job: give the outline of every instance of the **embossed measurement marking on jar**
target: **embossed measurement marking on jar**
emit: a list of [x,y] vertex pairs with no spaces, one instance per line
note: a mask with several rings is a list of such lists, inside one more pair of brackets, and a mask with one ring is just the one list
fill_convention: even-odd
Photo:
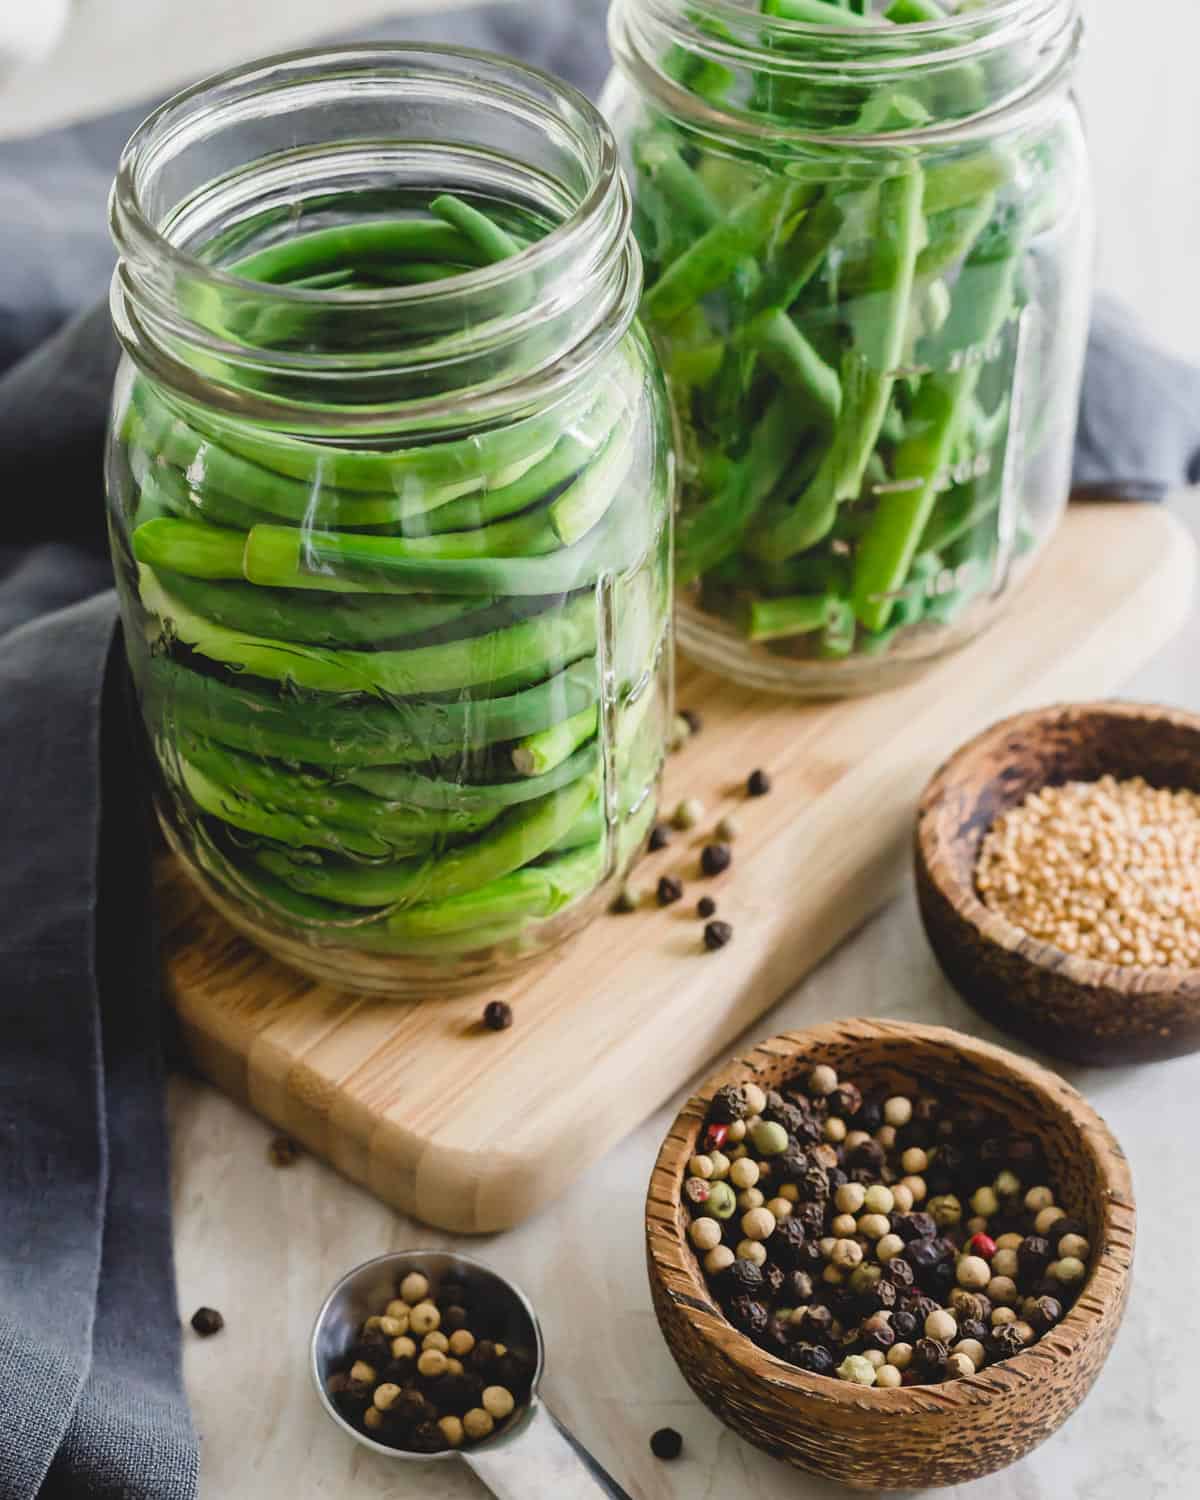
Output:
[[[982,453],[972,459],[964,460],[953,466],[938,472],[933,479],[934,488],[940,493],[976,479],[985,477],[992,469],[992,460],[990,454]],[[928,476],[916,476],[908,479],[875,483],[870,488],[872,494],[877,496],[921,490],[930,482]]]

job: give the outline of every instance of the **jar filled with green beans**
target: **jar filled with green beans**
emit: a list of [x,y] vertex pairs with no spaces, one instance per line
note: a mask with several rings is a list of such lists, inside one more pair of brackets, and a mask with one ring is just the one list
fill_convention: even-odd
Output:
[[999,617],[1053,534],[1068,496],[1089,303],[1091,208],[1085,145],[1071,89],[1081,32],[1078,0],[615,0],[610,28],[617,67],[602,102],[627,157],[647,278],[641,312],[666,368],[681,435],[681,500],[676,532],[679,645],[708,667],[767,690],[817,697],[871,691],[904,681]]
[[236,927],[298,970],[348,988],[428,998],[501,977],[567,938],[609,901],[651,827],[670,717],[672,456],[666,385],[636,316],[642,282],[628,190],[610,129],[582,95],[538,72],[474,52],[403,46],[299,53],[222,76],[169,101],[134,134],[120,165],[110,210],[119,256],[111,305],[125,357],[116,382],[108,464],[110,526],[128,657],[146,728],[160,820],[169,845],[207,896]]

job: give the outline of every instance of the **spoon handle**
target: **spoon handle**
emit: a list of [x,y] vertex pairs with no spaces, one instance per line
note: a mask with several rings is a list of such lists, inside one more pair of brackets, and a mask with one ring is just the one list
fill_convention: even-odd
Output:
[[629,1496],[543,1404],[539,1403],[518,1438],[492,1449],[486,1446],[462,1455],[472,1470],[499,1500],[632,1500]]

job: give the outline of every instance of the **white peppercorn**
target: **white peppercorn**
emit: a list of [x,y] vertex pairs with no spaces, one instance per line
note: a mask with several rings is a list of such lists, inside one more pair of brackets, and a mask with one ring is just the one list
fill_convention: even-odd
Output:
[[913,1113],[911,1100],[906,1096],[897,1095],[887,1099],[883,1107],[883,1118],[886,1123],[895,1127],[902,1127],[910,1123]]
[[420,1273],[415,1272],[407,1274],[400,1285],[400,1297],[411,1307],[424,1301],[428,1296],[430,1285],[428,1279]]
[[736,1258],[732,1249],[724,1244],[719,1244],[707,1253],[704,1260],[704,1269],[711,1276],[717,1275],[728,1269],[734,1263]]
[[418,1351],[415,1341],[407,1336],[402,1336],[392,1341],[391,1352],[393,1359],[397,1360],[408,1359],[415,1359]]
[[887,1233],[880,1238],[875,1246],[875,1255],[880,1262],[885,1264],[897,1256],[902,1254],[904,1249],[904,1242],[899,1235],[892,1233]]
[[947,1378],[966,1378],[976,1374],[976,1367],[968,1356],[960,1352],[954,1352],[949,1355],[944,1366],[944,1372]]
[[736,1249],[736,1258],[747,1260],[760,1267],[766,1262],[767,1254],[765,1245],[761,1242],[747,1238],[740,1241]]
[[1050,1187],[1042,1185],[1030,1188],[1024,1196],[1024,1206],[1026,1210],[1035,1214],[1046,1208],[1054,1205],[1054,1195]]
[[892,1150],[895,1145],[897,1132],[895,1126],[885,1124],[874,1132],[874,1140],[887,1151]]
[[831,1066],[824,1064],[818,1064],[810,1071],[807,1081],[808,1090],[810,1094],[819,1097],[824,1097],[834,1092],[838,1086],[838,1076],[836,1072]]
[[435,1303],[431,1301],[420,1301],[411,1311],[409,1324],[410,1332],[417,1337],[422,1337],[427,1333],[435,1331],[440,1327],[441,1315]]
[[726,1140],[727,1144],[737,1145],[745,1140],[747,1133],[746,1121],[742,1118],[729,1123]]
[[973,1236],[977,1234],[986,1233],[988,1225],[988,1220],[981,1216],[975,1215],[967,1220],[964,1227],[965,1231],[968,1236]]
[[864,1215],[858,1220],[857,1227],[859,1232],[865,1235],[872,1241],[877,1241],[890,1232],[890,1221],[887,1215],[882,1213],[869,1213]]
[[847,1134],[847,1128],[843,1120],[835,1116],[829,1116],[823,1124],[823,1139],[832,1144],[840,1144],[845,1141]]
[[757,1188],[748,1188],[737,1194],[737,1206],[744,1213],[756,1208],[762,1207],[765,1201],[762,1191]]
[[440,1331],[435,1331],[425,1335],[421,1346],[423,1350],[433,1349],[443,1353],[449,1353],[449,1340],[445,1334]]
[[909,1147],[901,1154],[900,1165],[905,1174],[909,1176],[918,1175],[926,1171],[928,1167],[928,1155],[923,1149],[916,1147]]
[[910,1366],[913,1355],[913,1348],[911,1344],[906,1342],[897,1342],[887,1353],[886,1359],[888,1364],[902,1371]]
[[799,1193],[798,1186],[794,1183],[784,1183],[779,1190],[779,1196],[790,1202],[794,1205],[799,1201]]
[[713,1251],[721,1242],[722,1236],[720,1225],[715,1219],[704,1217],[694,1219],[688,1228],[689,1237],[694,1247],[701,1252]]
[[847,1151],[853,1151],[871,1139],[869,1133],[861,1129],[849,1130],[844,1143]]
[[998,1248],[990,1261],[993,1274],[1015,1280],[1019,1270],[1018,1252],[1014,1249],[1007,1248],[1003,1249]]
[[853,1214],[842,1213],[835,1216],[830,1225],[831,1232],[837,1238],[844,1238],[853,1237],[858,1229],[858,1222]]
[[1035,1233],[1039,1236],[1045,1236],[1053,1225],[1060,1219],[1066,1216],[1065,1211],[1060,1207],[1051,1205],[1038,1212],[1034,1225]]
[[382,1412],[390,1410],[401,1394],[401,1387],[392,1383],[385,1383],[380,1385],[375,1389],[372,1400],[376,1408]]
[[948,1344],[956,1339],[958,1331],[957,1323],[952,1313],[944,1309],[939,1309],[927,1315],[924,1325],[924,1332],[927,1337]]
[[830,1258],[833,1266],[842,1271],[849,1271],[854,1269],[863,1262],[864,1254],[863,1250],[856,1240],[848,1238],[838,1238],[835,1242]]
[[952,1352],[961,1353],[970,1359],[976,1371],[982,1369],[986,1362],[986,1352],[982,1343],[974,1339],[962,1339],[955,1344]]
[[846,1278],[845,1273],[835,1265],[831,1264],[825,1267],[822,1276],[823,1281],[830,1285],[839,1286],[845,1282]]
[[689,1175],[708,1180],[713,1177],[713,1163],[710,1156],[698,1154],[692,1157],[689,1163]]
[[1014,1281],[1009,1276],[997,1275],[990,1279],[985,1290],[986,1295],[992,1303],[1005,1306],[1012,1306],[1017,1301],[1018,1291]]
[[1064,1285],[1074,1285],[1084,1280],[1087,1274],[1087,1268],[1083,1261],[1076,1257],[1066,1256],[1051,1264],[1048,1268],[1048,1275]]
[[999,1236],[995,1242],[997,1249],[1019,1249],[1023,1239],[1022,1235],[1010,1232]]
[[1002,1198],[1009,1198],[1014,1197],[1021,1191],[1021,1183],[1018,1177],[1009,1169],[1003,1169],[994,1180],[993,1186],[997,1195]]
[[998,1306],[993,1309],[990,1318],[991,1325],[996,1328],[1008,1325],[1017,1321],[1017,1313],[1009,1306]]
[[749,1189],[754,1187],[758,1182],[760,1174],[758,1164],[751,1158],[747,1156],[733,1163],[730,1169],[729,1179],[735,1188],[742,1189]]
[[1015,1332],[1020,1336],[1024,1344],[1028,1345],[1034,1342],[1037,1336],[1031,1324],[1024,1320],[1019,1319],[1010,1325]]
[[766,1093],[755,1083],[744,1083],[742,1087],[746,1103],[749,1118],[756,1116],[760,1116],[767,1103]]
[[1091,1252],[1090,1242],[1082,1236],[1077,1234],[1066,1234],[1060,1239],[1058,1245],[1059,1256],[1063,1258],[1072,1258],[1086,1262]]
[[862,1357],[866,1359],[874,1367],[877,1372],[885,1363],[885,1356],[883,1352],[877,1349],[868,1349],[863,1352]]
[[991,1187],[983,1186],[976,1190],[970,1200],[971,1207],[975,1213],[988,1219],[999,1211],[999,1200],[997,1194]]
[[775,1218],[777,1222],[781,1222],[793,1214],[793,1205],[791,1201],[781,1196],[769,1200],[765,1205]]
[[876,1370],[875,1381],[876,1387],[884,1389],[892,1389],[902,1386],[902,1374],[900,1369],[889,1363],[885,1364]]
[[497,1385],[484,1388],[481,1399],[483,1408],[497,1421],[505,1420],[515,1408],[515,1399],[507,1388]]
[[729,1175],[731,1168],[731,1162],[725,1154],[719,1151],[713,1151],[709,1156],[711,1167],[710,1180],[717,1181],[725,1180]]
[[445,1441],[450,1448],[458,1448],[462,1446],[465,1435],[463,1424],[459,1418],[454,1416],[446,1416],[438,1420],[438,1427]]
[[447,1365],[447,1356],[439,1350],[427,1350],[418,1357],[417,1368],[420,1374],[429,1378],[436,1378],[446,1373]]
[[834,1201],[839,1213],[855,1215],[865,1206],[866,1190],[862,1184],[855,1182],[848,1182],[841,1185],[837,1190]]
[[916,1174],[910,1174],[901,1179],[901,1185],[906,1186],[912,1195],[914,1204],[919,1204],[925,1201],[927,1194],[927,1185],[923,1176]]
[[893,1185],[892,1189],[895,1213],[906,1214],[912,1210],[914,1202],[911,1190],[902,1181]]
[[962,1218],[962,1207],[958,1198],[951,1194],[937,1195],[929,1201],[928,1210],[938,1228],[948,1228],[960,1222]]
[[774,1215],[763,1206],[753,1208],[745,1213],[741,1221],[741,1226],[744,1236],[751,1241],[765,1241],[776,1231],[777,1223]]
[[881,1184],[877,1184],[869,1187],[866,1191],[864,1199],[864,1207],[869,1213],[886,1215],[891,1213],[894,1208],[894,1198],[890,1188]]
[[979,1256],[965,1255],[958,1260],[956,1268],[956,1280],[959,1286],[969,1291],[979,1291],[984,1289],[991,1280],[992,1270],[987,1260]]
[[466,1413],[462,1419],[462,1423],[466,1437],[473,1441],[479,1441],[491,1435],[494,1430],[495,1423],[491,1414],[482,1408],[473,1408]]

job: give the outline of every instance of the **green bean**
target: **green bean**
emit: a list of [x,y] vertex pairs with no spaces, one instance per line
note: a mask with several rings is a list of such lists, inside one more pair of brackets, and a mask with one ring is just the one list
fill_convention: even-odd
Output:
[[397,651],[336,650],[234,632],[190,610],[168,594],[154,572],[142,566],[139,589],[145,608],[168,624],[173,636],[201,655],[239,671],[313,691],[366,694],[379,697],[407,697],[462,689],[501,680],[532,685],[595,651],[596,642],[596,609],[594,601],[583,595],[561,611],[531,618],[487,635]]
[[817,25],[844,27],[870,26],[874,24],[872,18],[862,16],[852,11],[842,10],[837,4],[837,0],[764,0],[763,13],[783,19]]
[[[462,622],[475,634],[513,617],[513,606],[475,597],[431,596],[349,596],[325,600],[306,592],[259,588],[245,583],[204,581],[161,568],[155,570],[167,595],[229,630],[314,645],[333,646],[383,647]],[[536,601],[539,608],[549,607],[545,601]]]
[[594,707],[590,707],[572,718],[522,739],[512,749],[512,763],[519,774],[525,777],[542,777],[570,759],[580,747],[595,736],[599,727],[598,710]]
[[402,908],[445,900],[472,891],[527,865],[551,848],[599,794],[596,780],[588,777],[542,800],[508,812],[474,843],[439,855],[437,859],[373,866],[325,863],[301,863],[281,852],[261,851],[256,858],[261,866],[300,892],[349,906]]
[[514,239],[487,216],[469,204],[451,195],[442,195],[432,201],[430,207],[432,212],[461,233],[484,264],[495,264],[517,255],[522,248]]
[[264,697],[252,688],[232,685],[190,670],[167,658],[151,659],[143,673],[147,691],[160,714],[178,721],[198,734],[247,753],[291,763],[345,768],[356,775],[365,767],[387,767],[463,757],[553,725],[598,701],[599,689],[594,662],[581,664],[532,687],[506,696],[424,704],[419,701],[345,705],[334,699]]
[[628,428],[618,428],[609,438],[604,449],[593,462],[549,508],[550,522],[559,541],[566,547],[577,543],[596,527],[609,510],[617,492],[626,481],[632,468],[634,453],[633,435]]
[[269,283],[287,282],[297,271],[303,276],[379,263],[448,261],[471,265],[482,263],[478,249],[469,237],[453,225],[432,220],[392,219],[343,224],[295,236],[245,257],[225,268],[244,280]]
[[749,639],[758,642],[770,641],[823,630],[829,625],[839,602],[836,595],[819,594],[752,600],[750,607]]
[[[552,769],[540,775],[505,781],[497,774],[483,783],[463,780],[439,781],[435,775],[392,767],[350,771],[348,777],[351,783],[385,800],[438,810],[461,808],[465,812],[497,811],[535,800],[561,788],[596,770],[601,761],[594,728],[590,740]],[[573,717],[590,717],[594,727],[598,721],[594,706]]]
[[217,528],[211,525],[171,518],[157,517],[138,525],[132,536],[133,554],[139,562],[156,570],[171,570],[199,579],[224,580],[241,579],[243,575],[243,557],[247,539],[245,533]]

